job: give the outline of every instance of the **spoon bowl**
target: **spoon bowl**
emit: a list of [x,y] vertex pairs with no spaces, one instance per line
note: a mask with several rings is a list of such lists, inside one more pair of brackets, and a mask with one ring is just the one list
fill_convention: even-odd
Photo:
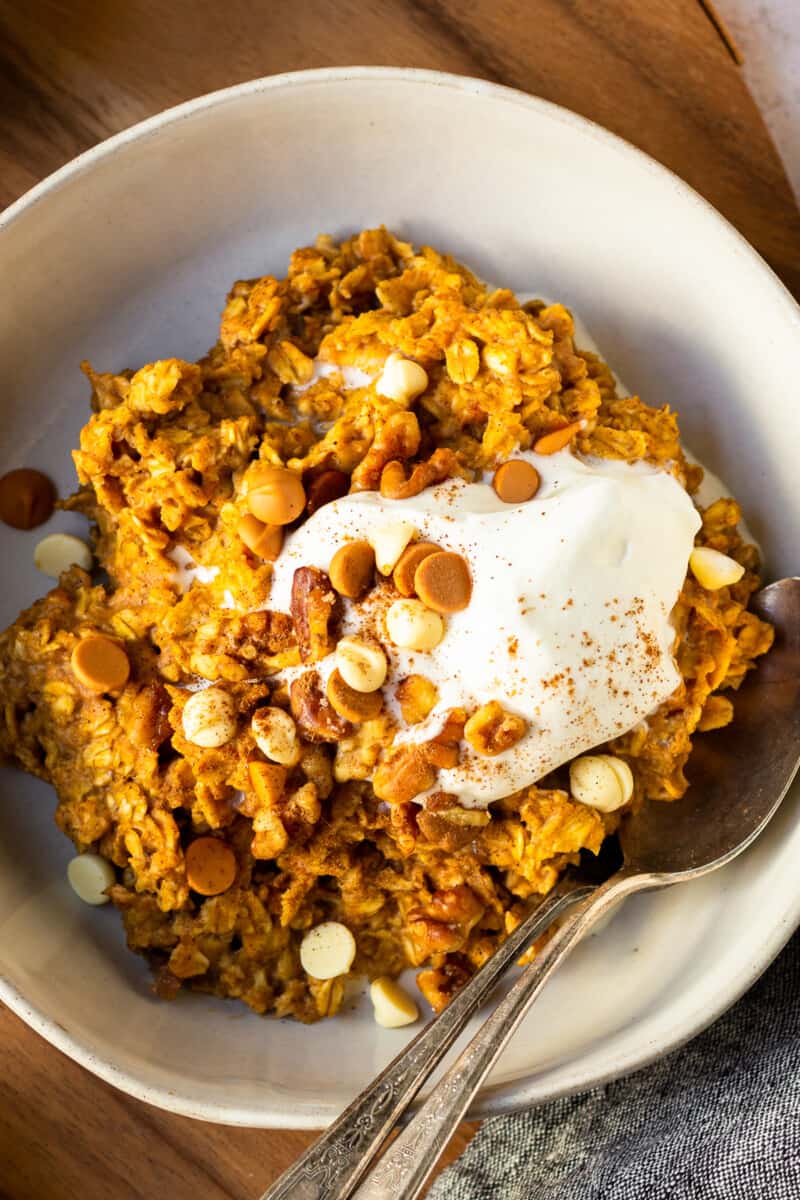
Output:
[[800,578],[786,578],[763,588],[750,607],[775,627],[775,642],[735,693],[735,721],[722,729],[704,734],[695,740],[687,771],[690,786],[682,798],[673,802],[648,804],[625,822],[620,837],[627,873],[670,874],[672,882],[695,877],[732,860],[757,837],[778,808],[797,770],[800,741]]

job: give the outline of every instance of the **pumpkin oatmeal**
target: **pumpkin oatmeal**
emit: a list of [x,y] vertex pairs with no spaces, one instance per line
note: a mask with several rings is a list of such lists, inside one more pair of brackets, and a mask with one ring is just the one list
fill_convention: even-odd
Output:
[[757,550],[739,534],[740,509],[726,497],[701,510],[693,500],[703,474],[682,452],[676,414],[619,392],[608,365],[575,343],[572,315],[561,304],[520,303],[509,290],[488,288],[449,256],[403,243],[381,227],[336,244],[329,236],[293,253],[286,276],[236,282],[223,309],[218,342],[198,364],[169,359],[112,375],[85,364],[93,410],[74,455],[80,488],[65,504],[89,517],[102,581],[75,565],[0,638],[4,707],[0,746],[9,757],[56,788],[56,820],[82,857],[73,875],[90,904],[109,898],[121,914],[129,946],[150,960],[158,995],[172,998],[183,986],[245,1001],[252,1009],[311,1021],[338,1011],[349,974],[370,978],[380,1023],[405,1024],[418,1012],[392,980],[411,965],[423,998],[437,1011],[583,850],[596,853],[631,807],[680,798],[693,737],[733,720],[736,688],[773,633],[747,606],[759,583]]

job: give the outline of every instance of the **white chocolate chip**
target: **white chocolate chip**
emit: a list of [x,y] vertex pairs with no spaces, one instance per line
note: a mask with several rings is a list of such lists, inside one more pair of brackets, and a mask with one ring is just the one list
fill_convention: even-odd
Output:
[[67,876],[69,884],[81,900],[90,905],[97,906],[108,903],[110,898],[104,893],[116,880],[116,874],[112,864],[106,859],[96,853],[86,852],[75,857],[68,863]]
[[439,614],[427,608],[419,599],[404,599],[393,602],[386,614],[386,627],[388,635],[393,644],[401,648],[422,652],[431,650],[441,642],[445,628],[443,619]]
[[34,562],[36,567],[45,574],[57,579],[72,566],[76,565],[88,572],[92,569],[93,559],[91,550],[85,541],[72,535],[63,533],[53,533],[40,540],[34,550]]
[[302,967],[307,974],[319,980],[331,979],[347,973],[352,965],[356,951],[356,944],[352,932],[344,925],[335,921],[328,921],[316,926],[306,933],[300,947],[300,958]]
[[237,724],[234,704],[228,693],[218,687],[210,687],[192,694],[187,701],[182,714],[183,733],[187,740],[197,746],[205,748],[218,748],[228,743],[236,734]]
[[615,756],[606,756],[608,764],[615,773],[619,782],[622,792],[623,800],[623,804],[628,804],[633,796],[634,786],[634,778],[629,764],[622,759]]
[[615,811],[629,802],[633,791],[633,776],[627,764],[613,756],[605,755],[587,755],[575,759],[570,765],[570,788],[573,799],[581,803],[606,813]]
[[386,656],[380,646],[354,637],[343,637],[337,644],[335,655],[336,667],[345,683],[359,693],[372,693],[381,687],[386,678],[388,666]]
[[399,984],[387,976],[381,976],[370,984],[370,996],[374,1009],[374,1017],[377,1024],[385,1028],[399,1028],[414,1023],[419,1017],[418,1006]]
[[383,369],[376,382],[376,391],[382,395],[402,403],[409,401],[424,392],[428,385],[428,375],[421,365],[394,352],[387,357]]
[[745,568],[734,559],[718,551],[708,547],[697,547],[692,552],[689,559],[689,564],[692,572],[702,587],[708,590],[716,590],[738,582],[744,574]]
[[301,751],[296,724],[291,715],[281,708],[270,706],[266,706],[256,710],[251,721],[251,731],[257,746],[268,759],[287,767],[294,766],[299,760]]
[[407,521],[397,521],[378,527],[368,537],[375,553],[377,569],[384,575],[390,575],[401,555],[417,532],[416,528]]

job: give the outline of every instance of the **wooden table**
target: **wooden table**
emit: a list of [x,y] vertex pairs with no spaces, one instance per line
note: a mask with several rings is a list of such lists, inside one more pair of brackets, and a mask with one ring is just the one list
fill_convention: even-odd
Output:
[[[595,119],[667,164],[716,205],[754,243],[794,291],[800,295],[800,216],[777,156],[730,52],[701,0],[526,0],[338,0],[270,0],[261,6],[251,0],[171,0],[104,0],[0,0],[0,206],[9,203],[43,176],[101,139],[176,102],[242,80],[286,70],[344,64],[411,65],[480,76],[536,93]],[[38,1038],[8,1011],[0,1008],[0,1199],[14,1200],[152,1200],[153,1195],[178,1200],[253,1200],[308,1144],[312,1134],[226,1129],[176,1117],[134,1101],[98,1080]],[[448,1160],[460,1152],[474,1128],[464,1125],[447,1152]]]

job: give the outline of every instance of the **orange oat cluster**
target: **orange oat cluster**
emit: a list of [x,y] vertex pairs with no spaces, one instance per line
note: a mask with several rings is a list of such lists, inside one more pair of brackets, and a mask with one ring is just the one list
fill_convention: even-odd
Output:
[[[327,236],[293,253],[286,274],[236,282],[225,303],[217,342],[198,364],[171,358],[114,374],[85,365],[93,409],[73,456],[80,486],[67,505],[89,517],[104,584],[75,566],[0,637],[4,709],[0,750],[56,789],[56,821],[78,849],[103,855],[117,872],[110,891],[132,949],[150,960],[158,993],[169,999],[183,986],[242,1000],[255,1010],[312,1021],[338,1010],[347,973],[379,979],[414,966],[424,998],[438,1010],[584,849],[596,852],[625,812],[589,805],[570,793],[570,765],[485,809],[465,808],[439,787],[437,779],[469,749],[486,770],[526,734],[526,724],[498,697],[472,711],[453,710],[435,739],[396,744],[398,721],[420,724],[438,702],[423,659],[450,618],[469,606],[473,583],[468,562],[445,546],[401,536],[392,550],[342,538],[327,566],[312,562],[295,572],[289,612],[270,607],[271,580],[286,537],[321,506],[347,494],[371,491],[397,505],[448,478],[488,477],[503,502],[524,504],[537,494],[538,475],[519,453],[576,453],[660,466],[694,494],[703,473],[683,457],[675,413],[617,393],[612,372],[598,356],[575,345],[571,314],[561,304],[519,303],[510,290],[486,288],[465,266],[428,247],[417,249],[380,227],[337,243]],[[747,609],[759,581],[757,550],[741,539],[736,501],[722,498],[705,510],[698,544],[735,561],[730,583],[709,588],[690,572],[672,614],[681,686],[645,723],[597,751],[622,762],[620,802],[635,805],[673,800],[685,790],[684,770],[694,735],[732,720],[737,684],[771,640],[771,630]],[[393,682],[375,628],[353,634],[342,627],[342,604],[377,590],[386,596],[387,624],[420,651],[414,673]],[[342,974],[319,979],[304,967],[300,948],[311,930],[331,921],[353,934]]]

